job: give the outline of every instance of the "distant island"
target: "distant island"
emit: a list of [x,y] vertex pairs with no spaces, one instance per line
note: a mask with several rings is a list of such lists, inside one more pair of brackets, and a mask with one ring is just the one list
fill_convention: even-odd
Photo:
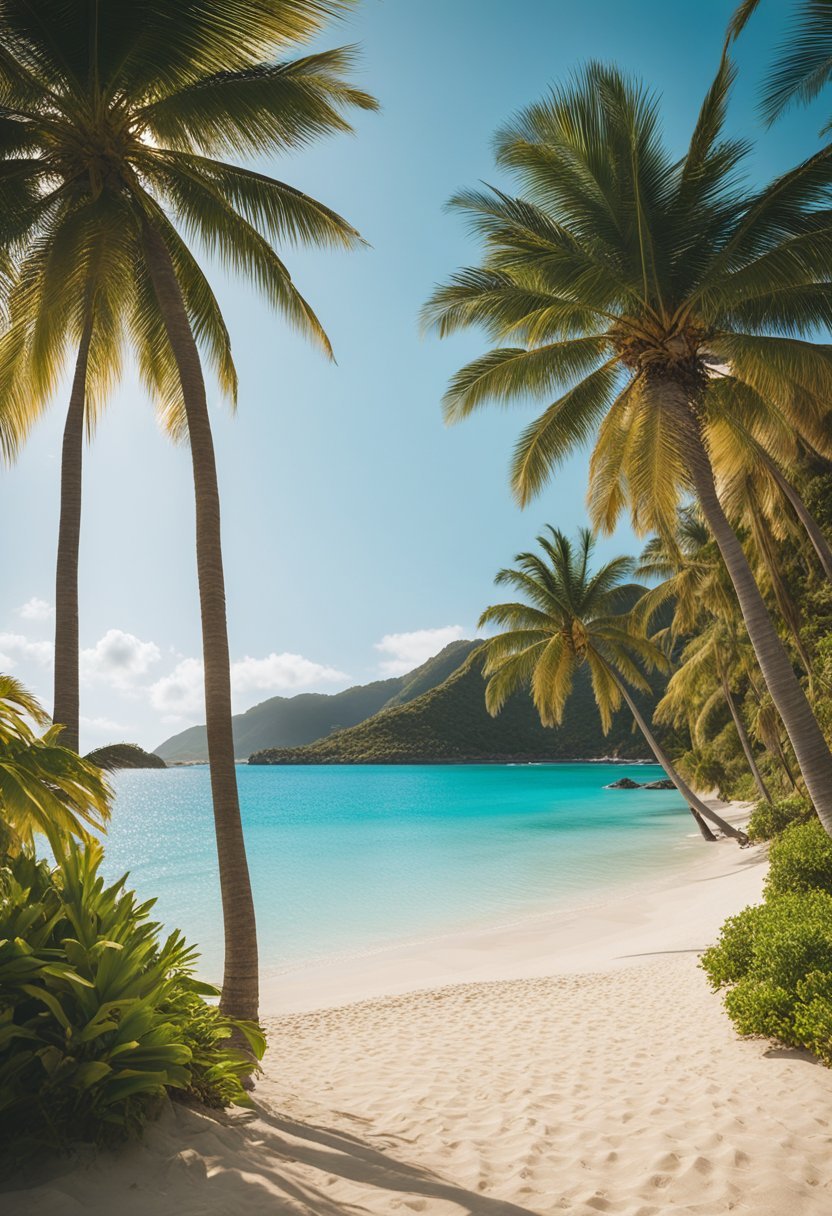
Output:
[[[450,644],[426,662],[407,674],[349,688],[336,694],[303,693],[289,698],[281,696],[270,698],[233,718],[235,756],[245,760],[254,752],[277,747],[299,747],[365,721],[383,709],[406,703],[440,684],[457,669],[478,645],[476,641],[458,641]],[[169,764],[208,762],[206,727],[199,724],[169,738],[155,749],[155,754]]]
[[[493,718],[485,710],[482,668],[477,639],[452,642],[432,658],[406,675],[353,687],[336,694],[308,694],[272,698],[233,718],[236,755],[252,764],[323,764],[519,762],[608,758],[627,760],[652,759],[626,712],[617,715],[608,736],[603,733],[588,678],[580,673],[561,728],[544,728],[528,696],[512,697],[499,717]],[[168,764],[200,763],[208,760],[205,726],[196,726],[169,738],[154,753]],[[656,677],[653,696],[641,696],[643,710],[648,714],[663,690],[663,678]]]
[[[515,762],[595,759],[602,756],[636,760],[650,757],[641,735],[632,733],[632,719],[626,712],[616,715],[610,734],[604,736],[588,677],[582,669],[561,728],[544,728],[528,694],[511,697],[498,717],[491,718],[485,707],[482,661],[475,642],[456,643],[459,662],[455,670],[440,683],[403,703],[389,704],[363,722],[298,748],[272,747],[252,754],[249,764],[355,764]],[[649,713],[656,698],[644,697],[644,710]],[[448,647],[436,659],[447,655]]]

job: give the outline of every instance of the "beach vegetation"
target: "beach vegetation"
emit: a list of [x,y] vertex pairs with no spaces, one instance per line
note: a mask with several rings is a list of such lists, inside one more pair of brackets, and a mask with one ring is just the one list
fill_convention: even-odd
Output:
[[832,1065],[832,896],[825,890],[813,889],[802,892],[777,895],[726,920],[716,944],[703,953],[702,965],[714,989],[726,989],[725,1008],[740,1034],[770,1038],[786,1045],[810,1050],[828,1065]]
[[159,924],[150,919],[153,901],[141,902],[126,886],[126,877],[108,886],[100,872],[103,851],[99,842],[80,843],[68,838],[56,849],[56,863],[38,859],[27,849],[5,858],[0,869],[0,1167],[10,1171],[44,1150],[61,1151],[79,1143],[110,1144],[138,1131],[170,1095],[214,1105],[249,1104],[243,1083],[266,1046],[258,1026],[229,1019],[213,1002],[219,991],[194,979],[196,953],[176,931],[162,939]]
[[800,793],[795,793],[770,802],[760,801],[755,805],[747,826],[747,831],[750,839],[757,843],[770,840],[793,825],[805,823],[814,818],[814,810],[808,798]]
[[832,894],[832,840],[828,837],[815,817],[808,821],[791,825],[772,841],[769,851],[769,866],[765,889],[767,898],[790,892],[802,892],[814,889],[822,889]]

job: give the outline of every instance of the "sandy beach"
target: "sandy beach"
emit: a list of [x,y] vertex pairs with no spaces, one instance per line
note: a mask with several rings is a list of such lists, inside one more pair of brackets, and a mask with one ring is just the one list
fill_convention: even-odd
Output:
[[172,1107],[137,1146],[60,1165],[0,1200],[7,1216],[77,1216],[118,1212],[120,1216],[376,1216],[398,1211],[440,1216],[572,1216],[747,1213],[751,1216],[820,1216],[832,1209],[832,1074],[803,1054],[738,1039],[698,967],[697,953],[712,940],[723,917],[760,897],[766,851],[722,842],[697,852],[686,878],[583,911],[401,947],[284,976],[264,993],[270,1048],[254,1111],[214,1114]]

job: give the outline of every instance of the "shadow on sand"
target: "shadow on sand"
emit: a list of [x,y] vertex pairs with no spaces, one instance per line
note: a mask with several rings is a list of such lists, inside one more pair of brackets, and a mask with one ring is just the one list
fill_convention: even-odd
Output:
[[[249,1168],[263,1176],[276,1191],[306,1207],[311,1216],[355,1216],[366,1211],[363,1205],[337,1200],[326,1193],[332,1179],[344,1179],[362,1189],[374,1188],[412,1201],[406,1205],[415,1211],[430,1210],[427,1199],[455,1205],[461,1216],[539,1216],[534,1211],[457,1185],[428,1170],[402,1161],[389,1150],[375,1147],[354,1134],[307,1122],[300,1122],[272,1111],[258,1103],[248,1124],[235,1120],[238,1133],[247,1142],[238,1148],[248,1158]],[[295,1162],[322,1174],[321,1188],[299,1183],[281,1168],[286,1162]]]

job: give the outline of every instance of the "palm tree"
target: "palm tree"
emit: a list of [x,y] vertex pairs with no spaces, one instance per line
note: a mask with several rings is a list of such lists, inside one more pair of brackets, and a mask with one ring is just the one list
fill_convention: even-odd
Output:
[[627,504],[637,531],[672,535],[679,498],[693,492],[728,569],[762,673],[790,738],[808,790],[827,831],[832,835],[832,756],[767,609],[749,562],[719,500],[710,450],[710,400],[713,381],[743,386],[732,407],[746,420],[750,401],[763,413],[771,400],[805,443],[828,455],[825,426],[832,389],[832,349],[805,339],[832,320],[829,268],[832,261],[832,214],[822,206],[832,185],[832,151],[824,151],[755,194],[741,191],[736,176],[747,146],[721,137],[733,69],[724,57],[682,159],[674,158],[661,142],[657,99],[613,68],[590,64],[573,83],[525,110],[497,135],[497,162],[518,175],[526,193],[516,198],[496,189],[460,193],[451,204],[468,215],[487,246],[482,266],[462,271],[434,294],[425,316],[443,334],[480,324],[497,346],[456,373],[444,400],[448,420],[462,419],[488,401],[507,403],[548,395],[552,403],[521,435],[512,463],[512,482],[521,505],[541,490],[565,456],[595,438],[590,471],[590,511],[594,525],[610,531]]
[[142,375],[172,433],[188,440],[192,457],[208,739],[226,945],[222,1006],[232,1016],[253,1020],[257,1017],[258,977],[255,921],[238,801],[231,724],[230,676],[216,468],[200,351],[208,357],[226,394],[234,396],[235,376],[226,329],[217,302],[188,242],[192,239],[251,280],[293,325],[331,354],[324,330],[273,247],[278,242],[354,247],[360,240],[354,228],[329,208],[281,181],[222,159],[224,153],[267,154],[297,147],[329,132],[350,130],[344,111],[375,108],[374,100],[344,81],[354,57],[348,48],[277,61],[291,45],[316,33],[328,18],[348,7],[348,0],[240,0],[232,6],[141,0],[64,5],[55,0],[4,0],[0,8],[0,104],[18,142],[6,139],[2,181],[29,181],[34,202],[0,219],[0,238],[13,242],[18,270],[9,301],[10,327],[0,354],[0,371],[20,371],[12,380],[41,402],[55,386],[67,347],[77,349],[77,360],[64,446],[66,489],[62,510],[59,598],[70,587],[60,612],[58,679],[68,681],[56,690],[56,718],[73,717],[78,699],[74,579],[80,500],[80,457],[84,417],[89,424],[118,371],[122,344],[132,345]]
[[638,664],[667,670],[667,661],[662,651],[634,629],[622,610],[638,588],[623,583],[635,567],[631,558],[619,557],[591,571],[594,538],[588,529],[580,529],[575,546],[561,531],[550,527],[536,539],[542,553],[524,552],[516,555],[516,568],[503,568],[494,579],[498,585],[508,584],[518,592],[518,600],[488,607],[480,617],[479,627],[498,626],[502,631],[485,642],[486,706],[496,716],[511,693],[530,685],[534,703],[544,726],[559,726],[579,667],[587,665],[604,732],[609,731],[614,713],[625,701],[652,753],[687,803],[706,838],[713,839],[702,821],[707,819],[743,843],[746,837],[700,800],[677,773],[630,693],[630,687],[649,693],[651,689]]
[[[36,699],[13,677],[0,673],[0,853],[16,853],[22,848],[33,848],[34,833],[44,834],[55,849],[63,836],[72,835],[84,840],[92,839],[91,832],[104,832],[109,817],[112,794],[100,769],[64,746],[60,740],[61,726],[49,726],[49,719]],[[47,728],[41,737],[34,727]]]
[[657,723],[676,725],[688,724],[695,747],[701,747],[705,743],[709,721],[719,705],[727,706],[745,759],[761,798],[768,802],[773,801],[759,767],[734,691],[736,684],[747,678],[746,664],[754,658],[744,653],[731,625],[714,616],[683,648],[677,668],[669,680],[664,696],[657,706],[654,717]]
[[660,608],[673,603],[672,625],[654,636],[654,642],[666,633],[672,644],[689,636],[677,667],[656,710],[656,720],[678,724],[688,722],[695,743],[703,743],[703,727],[720,699],[727,705],[745,757],[761,797],[772,801],[758,765],[731,685],[738,676],[752,683],[756,660],[748,644],[743,626],[737,619],[737,603],[724,566],[698,511],[689,507],[679,511],[675,537],[652,537],[635,566],[635,575],[663,579],[644,594],[633,610],[633,617],[641,628],[647,631]]
[[671,644],[701,628],[703,615],[731,618],[736,614],[736,598],[709,531],[698,509],[686,505],[678,511],[675,530],[672,536],[653,536],[647,542],[635,566],[635,576],[656,582],[643,595],[632,612],[642,629],[648,630],[661,610],[672,604],[672,618],[666,632]]

